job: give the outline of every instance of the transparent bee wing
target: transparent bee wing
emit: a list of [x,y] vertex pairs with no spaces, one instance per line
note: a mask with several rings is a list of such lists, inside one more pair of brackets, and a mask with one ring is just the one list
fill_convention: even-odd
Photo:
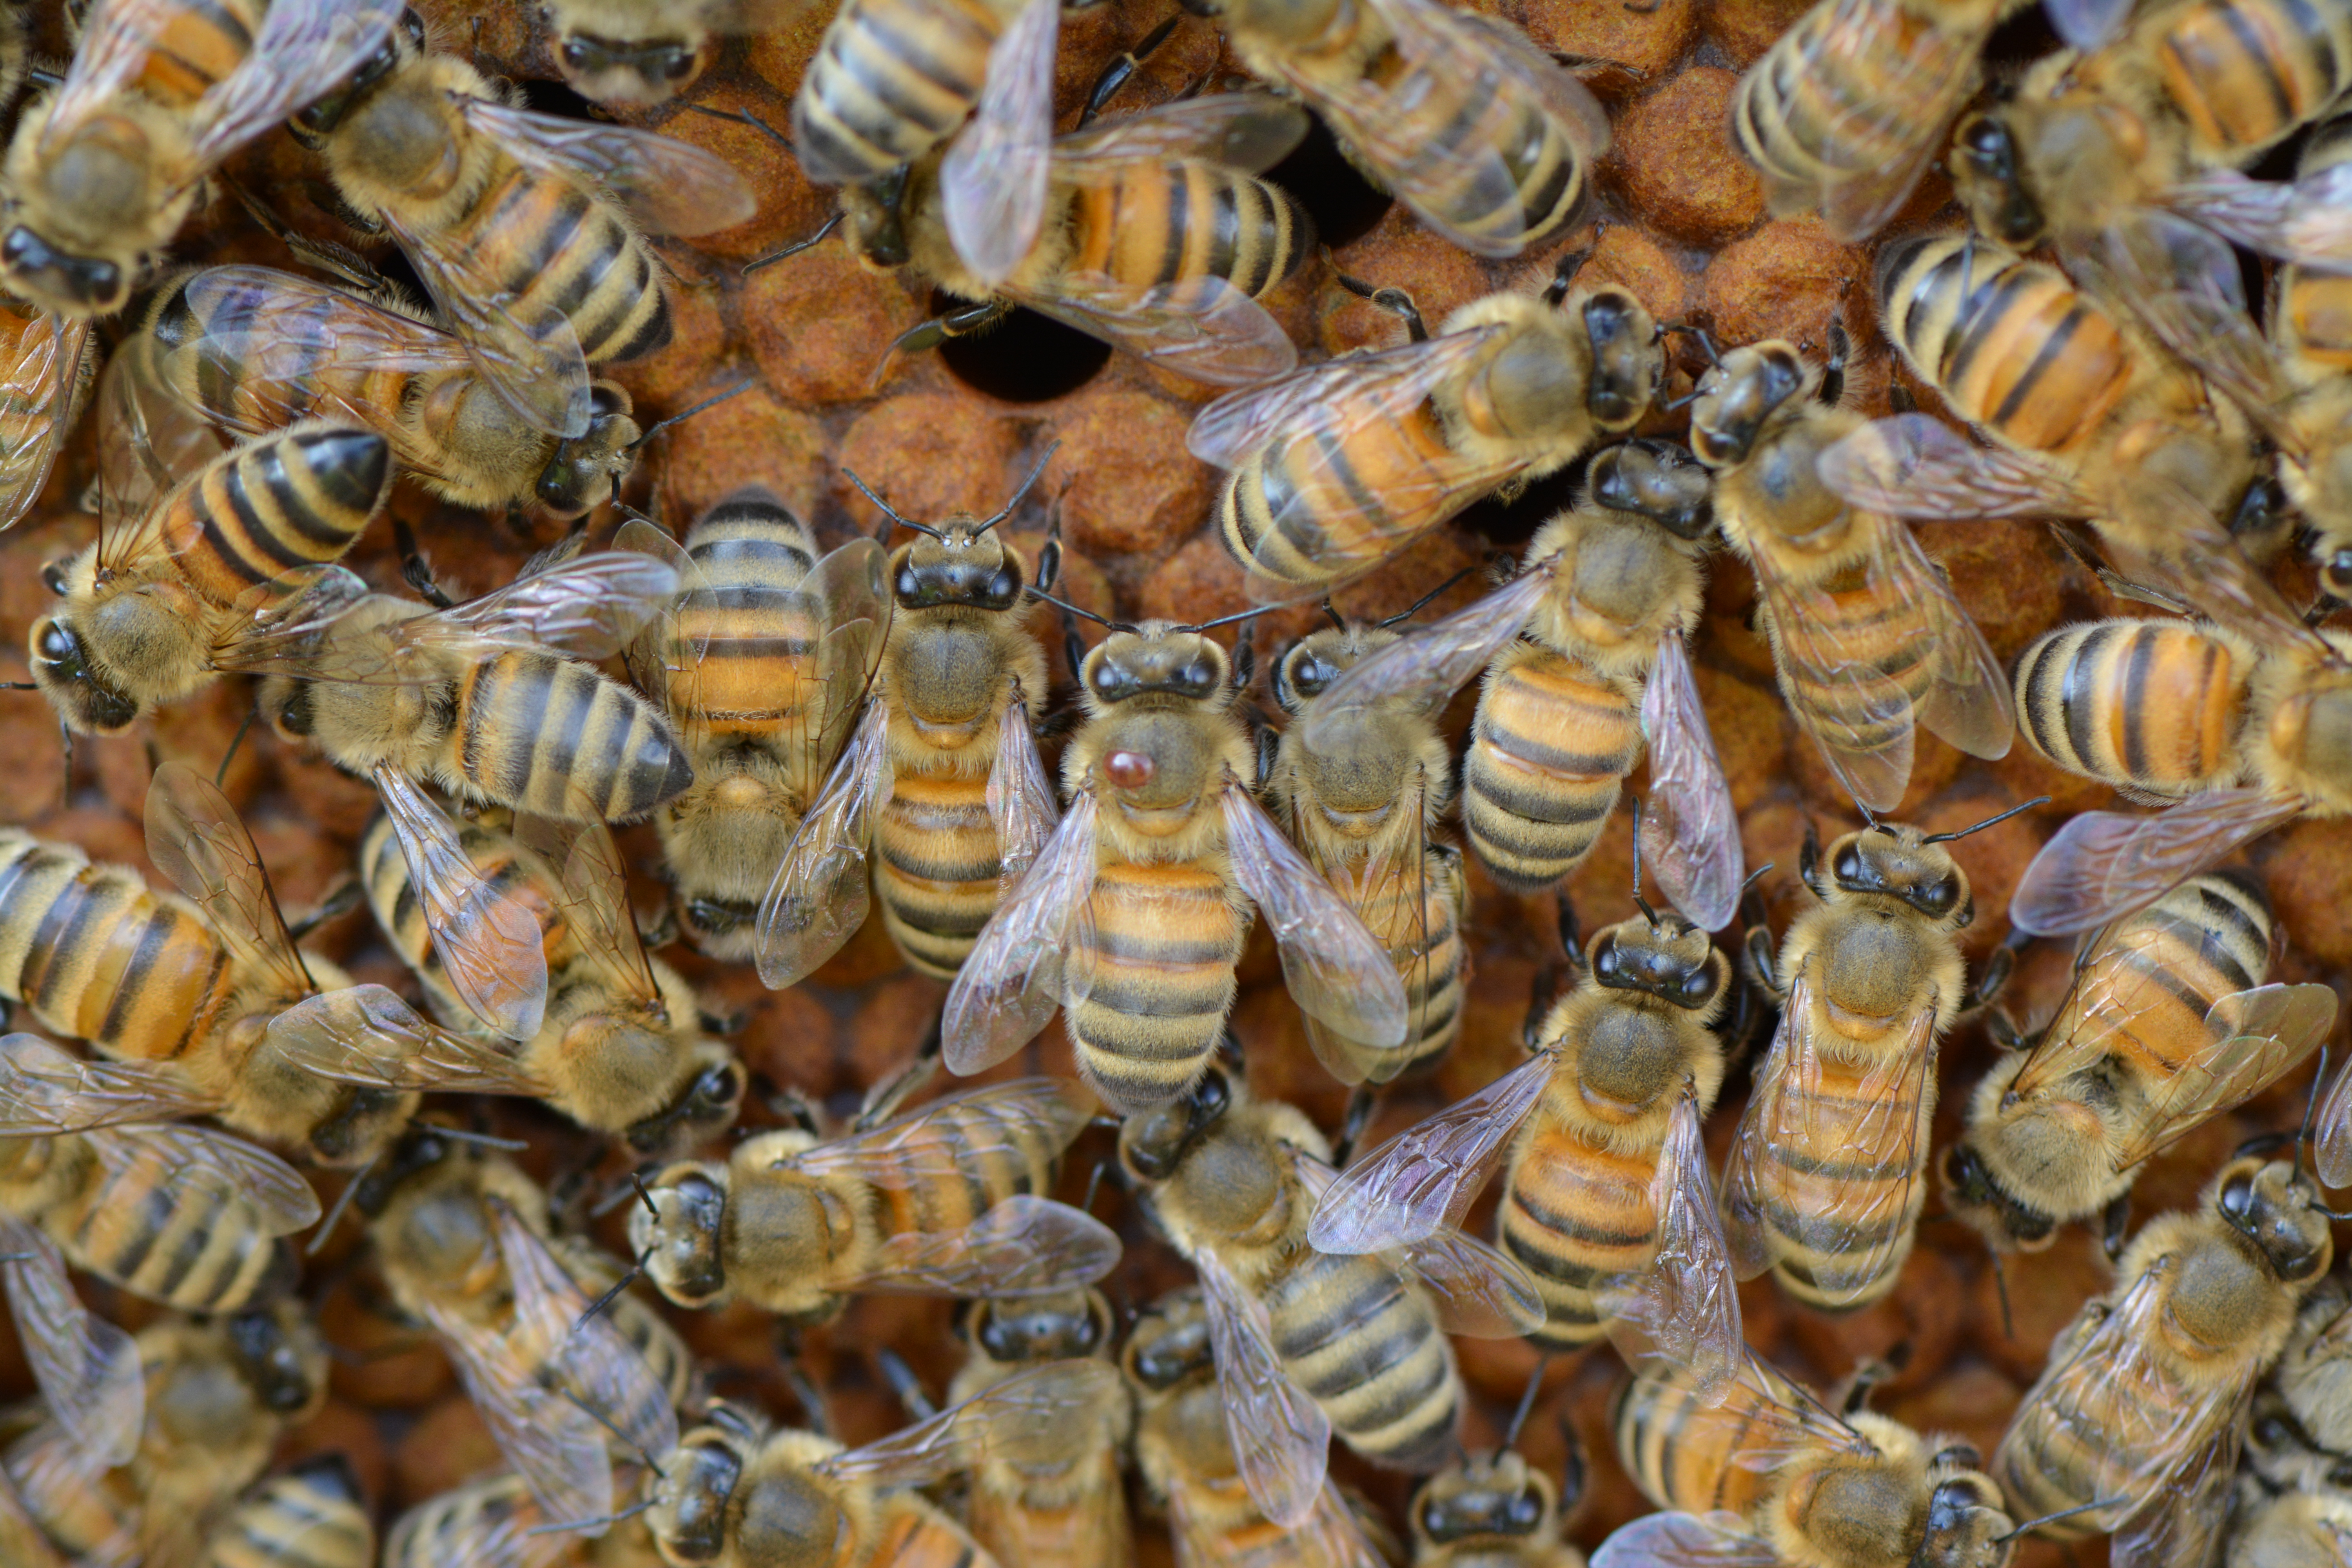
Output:
[[2315,1112],[2313,1132],[2314,1167],[2321,1182],[2334,1190],[2352,1186],[2352,1064],[2336,1075],[2336,1079]]
[[1548,1088],[1559,1058],[1548,1050],[1473,1094],[1397,1135],[1347,1168],[1318,1204],[1307,1235],[1318,1251],[1337,1255],[1372,1253],[1409,1245],[1459,1221],[1507,1150],[1509,1139]]
[[2233,1412],[2222,1418],[2208,1442],[2189,1458],[2151,1501],[2116,1527],[2109,1546],[2110,1568],[2192,1568],[2216,1563],[2231,1510],[2231,1491],[2235,1483],[2252,1395],[2251,1385],[2242,1391]]
[[1008,706],[1000,721],[999,743],[986,784],[985,802],[1000,848],[1000,894],[1008,893],[1041,853],[1059,819],[1055,792],[1037,749],[1017,679]]
[[1793,1119],[1785,1105],[1790,1059],[1798,1047],[1796,1037],[1811,1004],[1812,989],[1808,968],[1801,968],[1790,985],[1767,1057],[1756,1068],[1749,1098],[1734,1135],[1720,1190],[1719,1206],[1728,1254],[1737,1277],[1743,1280],[1762,1274],[1770,1265],[1771,1258],[1762,1222],[1771,1131]]
[[19,440],[0,448],[0,531],[19,522],[41,492],[73,421],[84,388],[88,364],[90,322],[0,300],[0,334],[8,338],[0,353],[0,401],[24,426]]
[[992,47],[972,119],[953,140],[940,165],[940,181],[947,229],[959,257],[985,282],[1000,283],[1026,258],[1042,227],[1047,204],[1053,130],[1053,68],[1058,33],[1059,0],[1027,0]]
[[1880,569],[1921,612],[1934,634],[1935,677],[1918,704],[1919,721],[1932,732],[1969,754],[1990,760],[2007,755],[2015,733],[2013,699],[2008,675],[1940,571],[1929,562],[1907,527],[1890,519],[1883,520],[1878,539]]
[[102,1168],[119,1178],[142,1167],[157,1173],[155,1189],[184,1197],[200,1194],[218,1196],[227,1225],[242,1215],[267,1236],[288,1235],[317,1222],[322,1211],[309,1183],[279,1158],[241,1140],[196,1126],[162,1125],[93,1131],[84,1136]]
[[2099,510],[2096,501],[2076,489],[2046,460],[2003,448],[1974,446],[1941,422],[1925,415],[1912,414],[1873,421],[1821,451],[1815,468],[1822,482],[1852,506],[1890,517],[1953,521],[2016,517],[2086,517]]
[[591,377],[578,335],[568,317],[551,305],[532,302],[509,289],[485,257],[456,251],[435,233],[408,224],[397,212],[386,208],[377,215],[394,233],[433,302],[466,346],[483,379],[530,427],[562,438],[586,435],[591,423]]
[[114,100],[141,70],[170,24],[173,8],[167,0],[95,0],[85,15],[74,55],[54,100],[51,116],[39,142],[44,151],[53,151],[74,127],[94,110]]
[[524,815],[514,817],[512,837],[555,871],[556,905],[580,952],[595,963],[619,994],[645,1003],[657,1003],[660,996],[629,900],[625,868],[611,834],[591,809],[583,807],[576,820],[561,821]]
[[467,1483],[456,1493],[444,1493],[408,1510],[394,1521],[385,1535],[382,1562],[390,1564],[426,1564],[436,1561],[416,1539],[423,1535],[452,1563],[473,1568],[550,1568],[574,1556],[577,1543],[563,1534],[530,1535],[530,1531],[548,1521],[518,1476],[507,1473]]
[[997,908],[951,986],[942,1016],[944,1059],[952,1072],[973,1074],[1012,1055],[1040,1031],[1074,985],[1090,979],[1095,929],[1088,905],[1098,872],[1096,838],[1097,803],[1091,789],[1082,789],[1025,874]]
[[667,1394],[646,1363],[606,1314],[587,1316],[588,1298],[544,1243],[507,1204],[493,1199],[490,1205],[497,1240],[513,1293],[514,1325],[508,1332],[516,1345],[539,1351],[544,1355],[542,1378],[611,1428],[642,1456],[656,1460],[678,1444],[678,1424]]
[[444,1030],[425,1020],[392,991],[371,984],[315,995],[276,1016],[266,1034],[267,1047],[279,1059],[325,1079],[402,1091],[433,1091],[544,1096],[552,1089],[530,1075],[503,1048]]
[[1635,1518],[1612,1533],[1590,1557],[1591,1568],[1778,1568],[1780,1559],[1769,1543],[1749,1533],[1745,1521],[1736,1513],[1717,1512],[1703,1516],[1668,1510]]
[[219,1103],[173,1064],[83,1060],[31,1034],[15,1033],[0,1038],[0,1136],[65,1134],[104,1127],[169,1121],[208,1113]]
[[1001,1153],[1017,1155],[1041,1140],[1057,1152],[1067,1147],[1092,1119],[1095,1107],[1076,1082],[1050,1078],[1027,1078],[951,1095],[866,1131],[819,1144],[792,1158],[793,1167],[814,1176],[848,1176],[886,1190],[899,1191],[931,1179],[928,1168],[908,1163],[908,1153],[936,1144],[935,1122],[943,1113],[957,1112],[955,1146],[966,1160],[989,1160]]
[[1090,1215],[1068,1205],[1025,1194],[1002,1200],[967,1226],[947,1231],[901,1233],[881,1243],[875,1264],[845,1288],[866,1290],[906,1291],[964,1298],[1034,1296],[1066,1290],[1095,1283],[1115,1268],[1121,1253],[1118,1236]]
[[2131,11],[2133,0],[2042,0],[2043,9],[2053,29],[2068,47],[2087,55],[2113,39],[2122,29]]
[[[495,1442],[551,1520],[568,1521],[601,1520],[614,1512],[613,1471],[604,1430],[585,1410],[542,1386],[499,1333],[473,1323],[439,1300],[428,1299],[419,1304]],[[580,1533],[596,1536],[603,1527],[590,1527]]]
[[118,351],[100,379],[96,419],[100,513],[100,561],[102,565],[120,567],[135,561],[144,551],[165,549],[155,529],[157,503],[178,484],[230,449],[231,441],[205,417],[160,386],[146,355]]
[[2352,169],[2340,164],[2311,172],[2292,182],[2258,181],[2231,168],[2207,171],[2166,191],[2166,204],[2231,241],[2281,260],[2340,273],[2352,266]]
[[[1521,1337],[1541,1325],[1547,1314],[1532,1280],[1516,1261],[1460,1231],[1445,1227],[1395,1247],[1393,1260],[1400,1268],[1413,1273],[1429,1293],[1444,1331],[1467,1337],[1495,1339]],[[1339,1172],[1312,1155],[1292,1148],[1292,1164],[1308,1202],[1318,1204],[1339,1179]]]
[[950,1408],[878,1441],[819,1460],[814,1468],[832,1479],[885,1485],[922,1485],[987,1463],[1051,1462],[1067,1445],[1066,1425],[1072,1410],[1092,1408],[1111,1394],[1119,1373],[1107,1363],[1090,1358],[1053,1361],[1014,1374]]
[[1696,1091],[1686,1084],[1676,1104],[1649,1193],[1657,1228],[1654,1256],[1646,1269],[1606,1282],[1598,1292],[1612,1341],[1634,1370],[1680,1368],[1676,1380],[1704,1405],[1718,1404],[1729,1394],[1744,1350],[1742,1319],[1729,1256],[1708,1176]]
[[2210,508],[2185,489],[2142,471],[2128,482],[2128,512],[2122,507],[2097,523],[2101,541],[2123,574],[2169,592],[2218,622],[2242,631],[2266,646],[2301,646],[2331,659],[2336,657],[2289,606],[2265,575],[2248,562],[2231,533]]
[[1676,910],[1699,929],[1711,931],[1726,928],[1735,914],[1743,878],[1743,855],[1734,805],[1696,684],[1685,638],[1679,630],[1670,630],[1660,638],[1657,658],[1643,687],[1642,722],[1650,768],[1649,808],[1641,820],[1643,858]]
[[2336,994],[2326,985],[2273,984],[2223,996],[2215,1002],[2204,1019],[2211,1043],[2149,1089],[2147,1112],[2138,1136],[2113,1151],[2114,1168],[2119,1173],[2139,1163],[2213,1115],[2233,1108],[2266,1089],[2306,1058],[2332,1032],[2336,1008]]
[[872,540],[852,541],[818,560],[800,589],[823,605],[829,629],[818,654],[818,675],[825,691],[821,722],[814,727],[814,764],[823,767],[835,758],[861,715],[881,663],[895,607],[885,583],[888,553]]
[[193,181],[235,151],[340,85],[389,39],[404,8],[399,0],[272,0],[247,58],[207,91],[191,114],[194,166],[184,176]]
[[661,704],[674,724],[698,707],[698,668],[708,650],[708,635],[688,647],[677,632],[678,602],[714,591],[711,583],[676,538],[646,520],[632,518],[615,531],[613,550],[643,554],[667,565],[677,574],[678,597],[650,619],[624,653],[633,683]]
[[459,112],[472,128],[497,140],[508,155],[541,173],[583,182],[625,208],[646,233],[693,237],[711,234],[748,221],[757,212],[757,197],[740,174],[727,162],[709,151],[639,128],[543,114],[480,97],[456,97]]
[[793,836],[761,904],[758,920],[757,965],[762,983],[781,990],[803,979],[833,956],[865,922],[870,905],[866,871],[873,822],[892,797],[893,776],[887,752],[888,705],[870,700],[862,721]]
[[1743,1348],[1732,1384],[1753,1397],[1695,1407],[1687,1419],[1694,1441],[1722,1442],[1730,1449],[1730,1463],[1751,1473],[1767,1474],[1808,1453],[1871,1455],[1877,1451],[1864,1436],[1843,1421],[1805,1387]]
[[1347,392],[1347,405],[1366,419],[1399,418],[1420,405],[1436,387],[1462,372],[1499,332],[1499,328],[1482,328],[1376,352],[1351,353],[1284,375],[1281,379],[1221,396],[1202,408],[1187,432],[1187,450],[1204,462],[1230,468],[1312,410]]
[[1140,289],[1107,274],[1070,268],[1032,288],[1003,290],[1018,302],[1165,369],[1213,385],[1246,385],[1288,373],[1297,363],[1297,350],[1276,321],[1256,300],[1219,277],[1204,276]]
[[80,1447],[110,1468],[128,1464],[137,1449],[143,1422],[143,1380],[138,1349],[130,1333],[91,1312],[72,1291],[63,1255],[43,1232],[11,1215],[0,1215],[0,1254],[9,1255],[0,1270],[25,1357],[52,1415]]
[[1520,635],[1528,618],[1553,584],[1558,558],[1550,557],[1529,565],[1506,585],[1454,615],[1390,643],[1340,673],[1305,718],[1303,737],[1308,746],[1328,749],[1356,715],[1399,701],[1420,712],[1434,713]]
[[1139,161],[1160,162],[1203,161],[1257,174],[1281,162],[1304,138],[1310,123],[1304,110],[1265,92],[1246,90],[1178,100],[1055,140],[1051,156],[1057,174],[1084,183],[1095,170]]
[[677,572],[667,563],[634,551],[613,551],[571,559],[519,579],[510,585],[434,615],[402,623],[400,632],[412,646],[484,643],[505,647],[545,647],[594,663],[616,655],[646,623],[665,610],[679,588]]
[[[89,1568],[92,1559],[86,1556],[70,1564],[60,1555],[46,1531],[36,1520],[7,1469],[0,1468],[0,1560],[26,1568]],[[26,1443],[44,1440],[67,1452],[80,1456],[83,1451],[62,1428],[51,1426],[29,1435],[12,1448],[9,1457],[12,1464],[21,1464]],[[95,1467],[99,1462],[84,1458],[84,1463]]]
[[1273,1345],[1269,1310],[1240,1284],[1213,1247],[1201,1247],[1192,1256],[1202,1290],[1229,1440],[1248,1494],[1269,1521],[1286,1527],[1297,1526],[1312,1514],[1325,1482],[1331,1427],[1328,1417],[1312,1398],[1288,1377]]
[[2008,913],[2015,928],[2034,935],[2063,935],[2093,930],[2143,907],[2182,880],[2215,864],[2233,849],[2302,814],[2302,800],[2257,789],[2231,788],[2208,792],[2153,816],[2085,811],[2073,817],[2035,854],[2012,894]]
[[371,596],[363,581],[343,566],[329,565],[299,569],[248,590],[238,597],[211,654],[212,668],[224,672],[310,676],[318,660],[332,658],[335,648],[326,636],[355,606]]
[[548,967],[541,922],[529,910],[492,887],[462,847],[455,824],[415,784],[392,767],[380,766],[371,773],[401,848],[436,951],[455,994],[484,1024],[509,1039],[529,1040],[540,1031],[547,998]]
[[34,1551],[5,1559],[11,1564],[68,1566],[36,1519],[89,1520],[93,1540],[75,1542],[79,1549],[68,1568],[144,1568],[144,1506],[133,1501],[112,1509],[91,1520],[89,1506],[91,1489],[105,1481],[104,1461],[88,1453],[63,1427],[53,1422],[43,1422],[8,1446],[0,1476],[0,1545],[9,1544],[12,1531],[33,1542]]
[[169,760],[155,769],[144,805],[146,841],[150,860],[194,903],[238,961],[284,996],[303,995],[315,989],[287,928],[256,844],[226,799],[212,783],[184,763]]

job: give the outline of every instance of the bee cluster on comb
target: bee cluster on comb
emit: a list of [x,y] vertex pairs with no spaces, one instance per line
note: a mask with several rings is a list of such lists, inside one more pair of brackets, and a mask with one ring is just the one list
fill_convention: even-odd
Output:
[[11,1568],[2312,1568],[2352,1563],[2352,1268],[2334,1253],[2352,1160],[2352,0],[92,0],[0,12],[0,639],[25,651],[0,754],[0,1563]]

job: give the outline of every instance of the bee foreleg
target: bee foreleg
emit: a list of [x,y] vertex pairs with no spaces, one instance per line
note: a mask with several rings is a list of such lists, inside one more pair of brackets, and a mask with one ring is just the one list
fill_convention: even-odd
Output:
[[1338,270],[1335,265],[1334,278],[1342,287],[1366,300],[1378,308],[1397,315],[1405,324],[1410,341],[1416,343],[1427,342],[1430,336],[1423,318],[1411,294],[1401,288],[1377,286]]
[[2111,1265],[2119,1260],[2126,1244],[2131,1208],[2130,1194],[2128,1191],[2117,1195],[2105,1209],[2102,1215],[2102,1247]]
[[913,1370],[895,1350],[883,1346],[875,1352],[876,1365],[907,1412],[918,1420],[929,1420],[938,1413],[938,1407]]
[[1356,1145],[1376,1113],[1379,1103],[1378,1094],[1370,1084],[1360,1084],[1353,1089],[1347,1102],[1339,1136],[1334,1142],[1331,1163],[1337,1168],[1345,1169]]
[[425,559],[413,531],[405,520],[395,517],[394,521],[394,535],[404,579],[429,604],[439,609],[453,608],[456,603],[438,584],[431,567]]
[[1114,58],[1096,79],[1077,122],[1077,130],[1086,128],[1111,98],[1130,79],[1141,62],[1164,43],[1182,19],[1181,15],[1169,17],[1136,46]]

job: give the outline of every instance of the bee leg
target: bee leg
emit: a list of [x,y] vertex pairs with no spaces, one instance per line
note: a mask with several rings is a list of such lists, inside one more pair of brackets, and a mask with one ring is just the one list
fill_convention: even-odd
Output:
[[766,1097],[767,1107],[774,1114],[812,1135],[822,1135],[822,1122],[813,1103],[799,1089],[789,1087],[772,1090]]
[[831,1436],[830,1418],[822,1392],[811,1379],[801,1363],[802,1346],[798,1328],[791,1323],[781,1323],[778,1330],[778,1347],[782,1376],[802,1408],[806,1429],[821,1436]]
[[1832,1392],[1831,1404],[1843,1415],[1850,1415],[1864,1409],[1870,1397],[1876,1388],[1899,1374],[1912,1352],[1908,1341],[1892,1346],[1885,1356],[1864,1359]]
[[1281,735],[1268,725],[1256,727],[1255,787],[1261,791],[1265,788],[1276,764]]
[[1339,1136],[1334,1142],[1331,1162],[1335,1168],[1345,1168],[1362,1133],[1370,1123],[1378,1109],[1379,1096],[1370,1084],[1360,1084],[1353,1089],[1346,1106]]
[[1850,339],[1841,320],[1833,316],[1828,324],[1829,353],[1818,395],[1819,401],[1826,406],[1836,407],[1843,400],[1845,377],[1844,373],[1851,347]]
[[1411,342],[1427,342],[1429,334],[1425,322],[1410,293],[1402,289],[1379,287],[1339,271],[1335,265],[1333,270],[1336,280],[1344,288],[1377,307],[1398,316],[1404,321]]
[[942,1025],[936,1017],[910,1061],[896,1073],[877,1082],[868,1092],[853,1124],[853,1131],[865,1131],[888,1120],[912,1093],[936,1073],[943,1049]]
[[934,317],[904,332],[889,345],[884,357],[886,363],[901,353],[913,353],[934,349],[950,339],[982,331],[1009,314],[1013,305],[1007,300],[992,300]]
[[2031,939],[2030,935],[2014,930],[1996,947],[1973,984],[1964,987],[1959,1008],[1965,1013],[1985,1006],[2000,995],[2013,974],[2017,954]]
[[2004,1009],[1995,1006],[1989,1010],[1984,1020],[1984,1027],[1987,1037],[1999,1050],[2009,1052],[2028,1048],[2030,1042],[2023,1037],[2011,1018]]
[[395,517],[394,521],[394,539],[401,563],[403,577],[427,603],[440,609],[453,608],[456,602],[440,587],[429,564],[424,558],[413,531],[404,519]]
[[938,1414],[938,1407],[913,1370],[896,1351],[886,1346],[876,1350],[874,1358],[877,1367],[908,1413],[919,1421],[929,1419]]
[[341,245],[303,235],[289,227],[278,215],[237,180],[225,173],[217,172],[213,176],[262,228],[287,247],[296,257],[371,297],[381,298],[393,288],[389,281],[362,256]]
[[1236,1073],[1245,1070],[1245,1057],[1243,1044],[1229,1025],[1222,1032],[1217,1055],[1225,1060]]
[[2062,547],[2111,594],[2119,599],[2146,604],[2174,615],[2189,616],[2195,612],[2188,601],[2165,590],[2128,579],[2103,562],[2081,531],[2068,524],[2054,522],[2047,525]]
[[304,940],[322,926],[349,913],[361,904],[364,889],[356,879],[343,881],[309,915],[289,924],[289,934],[296,942]]
[[1166,41],[1181,21],[1181,15],[1171,16],[1133,47],[1114,58],[1097,76],[1076,126],[1083,131],[1114,95],[1129,81],[1143,61]]
[[2111,1264],[2119,1261],[2127,1241],[2127,1233],[2131,1210],[2130,1195],[2127,1190],[2110,1203],[2103,1212],[2101,1238],[2104,1252]]
[[1556,265],[1553,278],[1546,286],[1542,297],[1547,304],[1556,307],[1565,299],[1582,266],[1594,253],[1603,223],[1596,222],[1594,226],[1595,243],[1564,253]]

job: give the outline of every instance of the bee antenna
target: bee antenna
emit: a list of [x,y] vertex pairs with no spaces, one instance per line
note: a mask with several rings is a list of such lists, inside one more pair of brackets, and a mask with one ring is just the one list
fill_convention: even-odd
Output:
[[636,1455],[638,1459],[659,1475],[661,1471],[653,1456],[605,1415],[590,1405],[577,1394],[569,1390],[558,1390],[561,1395],[591,1418]]
[[[550,1523],[530,1529],[524,1532],[528,1537],[593,1531],[635,1517],[653,1508],[656,1499],[647,1498],[625,1510],[601,1518]],[[663,1473],[657,1468],[654,1468],[657,1476]]]
[[458,1142],[510,1152],[521,1152],[530,1149],[528,1142],[502,1138],[462,1129],[443,1126],[434,1129],[437,1133]]
[[323,1247],[339,1225],[344,1214],[354,1200],[366,1175],[382,1160],[379,1154],[353,1172],[324,1216],[305,1248],[304,1257],[315,1257]]
[[747,276],[814,247],[829,236],[844,220],[846,213],[837,208],[821,227],[813,234],[745,265],[741,269],[741,275]]
[[37,683],[27,680],[26,681],[15,681],[0,682],[0,689],[32,690],[39,689]]
[[1207,622],[1176,627],[1176,631],[1196,634],[1224,626],[1248,621],[1268,613],[1279,605],[1264,605],[1251,610],[1216,618]]
[[1513,1447],[1537,1400],[1549,1357],[1547,1352],[1538,1357],[1504,1434],[1501,1447],[1506,1449]]
[[2009,1292],[2007,1289],[2005,1272],[2000,1253],[1996,1251],[1990,1254],[1996,1284],[1997,1295],[2000,1309],[2004,1338],[2014,1341],[2015,1335]]
[[859,490],[882,511],[885,517],[895,525],[905,527],[935,539],[944,537],[940,530],[908,519],[898,513],[852,470],[845,466],[842,471]]
[[1032,597],[1114,631],[1134,632],[1139,628],[1130,624],[1113,621],[1057,597],[1047,592],[1032,585],[1024,589]]
[[1056,438],[1039,458],[1027,477],[998,512],[972,530],[973,536],[978,537],[1005,520],[1043,475],[1045,469],[1063,444]]
[[1644,899],[1642,889],[1641,852],[1642,803],[1637,796],[1631,803],[1633,826],[1632,862],[1633,877],[1633,901],[1654,930],[1660,926],[1660,920],[1655,909]]
[[1957,831],[1928,836],[1920,841],[1924,844],[1932,844],[1960,839],[1990,827],[2021,813],[2049,803],[2051,796],[2043,795],[2020,804],[1969,826]]
[[2317,1066],[2295,1139],[2293,1168],[2295,1178],[2300,1181],[2304,1173],[2302,1164],[2304,1150],[2311,1135],[2311,1124],[2321,1089],[2326,1082],[2330,1047],[2329,1043],[2323,1042],[2319,1050]]
[[641,432],[637,438],[622,448],[625,452],[634,453],[646,445],[653,437],[670,426],[738,395],[752,387],[758,378],[747,376],[730,387],[698,403],[679,413],[668,416]]
[[1869,806],[1857,798],[1854,803],[1857,809],[1863,816],[1868,828],[1874,830],[1884,830],[1879,819],[1871,810]]
[[233,737],[229,746],[224,753],[214,781],[215,789],[223,787],[229,766],[260,712],[258,690],[257,687],[255,700]]
[[1741,884],[1740,891],[1743,896],[1765,875],[1775,868],[1777,862],[1768,862],[1750,872]]
[[630,1173],[630,1180],[635,1194],[650,1215],[657,1220],[661,1217],[659,1210],[651,1198],[639,1173],[633,1170]]
[[1342,631],[1346,630],[1346,621],[1337,611],[1331,600],[1327,596],[1322,602],[1320,607],[1325,616],[1330,620],[1334,628]]
[[654,1249],[649,1246],[636,1259],[634,1265],[579,1316],[570,1333],[576,1336],[593,1320],[606,1311],[626,1289],[641,1277]]
[[2106,1498],[2081,1504],[2021,1523],[2006,1534],[1991,1538],[1993,1543],[2000,1543],[2015,1539],[2044,1525],[2083,1513],[2114,1506],[2128,1500],[2122,1498]]
[[1484,561],[1476,564],[1464,569],[1446,579],[1407,608],[1377,623],[1383,630],[1410,619],[1443,594],[1485,566]]

